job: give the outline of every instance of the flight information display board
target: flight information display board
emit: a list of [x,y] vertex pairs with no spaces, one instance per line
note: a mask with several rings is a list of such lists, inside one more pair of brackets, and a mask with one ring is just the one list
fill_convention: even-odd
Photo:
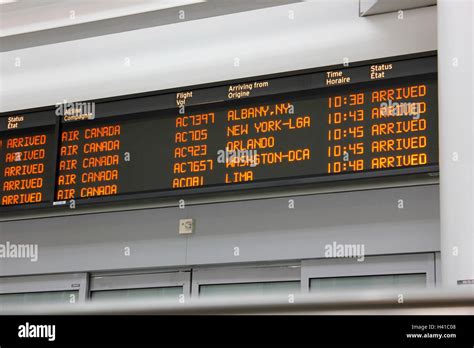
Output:
[[[25,115],[17,114],[2,118],[1,145],[1,206],[15,206],[36,203],[60,205],[72,199],[82,202],[103,202],[125,198],[179,195],[202,192],[244,189],[378,176],[436,171],[438,160],[438,125],[436,56],[425,56],[371,62],[244,80],[93,102],[94,115],[58,113],[57,108]],[[14,126],[14,118],[27,120]]]
[[19,116],[2,119],[4,128],[9,130],[0,133],[0,173],[1,193],[0,198],[1,206],[12,206],[48,202],[53,201],[55,184],[53,179],[55,171],[56,139],[54,119],[39,115],[34,118]]

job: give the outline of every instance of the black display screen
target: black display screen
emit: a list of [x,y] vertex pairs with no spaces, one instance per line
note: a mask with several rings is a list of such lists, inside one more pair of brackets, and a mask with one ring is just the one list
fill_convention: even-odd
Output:
[[[93,103],[94,117],[56,115],[58,110],[48,112],[55,125],[40,125],[19,130],[5,129],[1,134],[2,205],[17,205],[42,202],[62,202],[73,199],[85,202],[132,197],[139,193],[159,196],[273,186],[384,175],[434,171],[438,162],[438,125],[436,57],[424,57],[362,64],[283,76],[240,81],[141,96],[131,96]],[[42,149],[43,158],[32,159],[31,163],[45,163],[44,175],[28,171],[31,175],[7,177],[8,160],[17,149],[7,146],[13,144],[11,138],[20,136],[33,142],[29,150]],[[4,197],[19,193],[12,189],[25,184],[8,181],[31,178],[35,182],[42,181],[43,185],[34,192],[41,192],[41,201],[36,195],[31,201]]]

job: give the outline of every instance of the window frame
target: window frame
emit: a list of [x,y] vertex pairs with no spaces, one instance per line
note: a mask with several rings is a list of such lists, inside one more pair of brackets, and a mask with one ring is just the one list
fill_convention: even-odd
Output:
[[306,260],[302,261],[301,276],[302,292],[306,293],[310,293],[310,285],[311,279],[320,278],[333,278],[346,277],[369,276],[399,275],[406,274],[418,274],[422,273],[426,274],[426,283],[427,287],[435,287],[435,257],[434,253],[421,253],[419,254],[402,254],[378,256],[366,256],[363,262],[358,262],[356,258],[333,258],[313,260]]
[[123,274],[125,273],[109,274],[100,275],[100,274],[91,275],[90,280],[90,285],[88,293],[88,298],[91,302],[93,292],[115,290],[129,290],[153,288],[182,287],[184,299],[189,298],[190,294],[191,274],[190,270],[181,270],[179,271],[158,272]]
[[300,285],[299,291],[301,291],[301,267],[299,263],[291,264],[268,266],[259,266],[237,267],[233,266],[221,267],[197,268],[193,269],[192,289],[192,298],[199,298],[200,292],[200,287],[203,285],[246,284],[255,283],[270,283],[275,282],[298,281]]
[[23,294],[43,292],[78,291],[78,298],[76,303],[84,303],[87,297],[88,279],[88,273],[70,273],[68,274],[34,275],[24,276],[4,277],[0,277],[1,282],[0,287],[0,295],[7,294]]

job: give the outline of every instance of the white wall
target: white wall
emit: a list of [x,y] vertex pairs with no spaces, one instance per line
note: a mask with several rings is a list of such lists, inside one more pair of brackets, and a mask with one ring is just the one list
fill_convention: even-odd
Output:
[[[175,207],[87,215],[69,216],[7,222],[0,223],[0,243],[38,244],[38,261],[32,262],[26,258],[0,259],[0,276],[126,269],[204,265],[325,258],[325,245],[335,242],[345,244],[363,244],[366,256],[375,255],[434,252],[440,250],[439,221],[439,193],[437,185],[385,189],[359,190],[349,192],[322,194],[198,205],[187,205],[186,210]],[[196,231],[191,235],[178,235],[178,226],[180,218],[194,218],[196,223]],[[294,199],[295,209],[288,209],[288,199]],[[398,209],[398,199],[403,199],[405,208]],[[235,247],[239,247],[239,256],[234,255]],[[125,248],[129,248],[129,257],[124,254]]]
[[[440,27],[439,44],[439,102],[440,159],[441,229],[441,253],[443,286],[456,287],[458,281],[474,279],[474,122],[474,42],[474,3],[470,0],[461,0],[455,1],[439,0],[439,23]],[[474,291],[473,285],[464,285],[463,287]]]
[[[49,105],[65,99],[70,101],[90,99],[229,79],[341,63],[345,56],[353,61],[432,50],[436,50],[436,7],[405,11],[403,19],[398,19],[398,13],[392,13],[362,18],[358,16],[358,0],[322,0],[295,4],[121,33],[1,53],[0,111],[4,111]],[[240,67],[234,67],[234,58],[240,58]],[[21,67],[15,67],[15,58],[21,59]],[[132,64],[128,67],[123,64],[128,57]]]

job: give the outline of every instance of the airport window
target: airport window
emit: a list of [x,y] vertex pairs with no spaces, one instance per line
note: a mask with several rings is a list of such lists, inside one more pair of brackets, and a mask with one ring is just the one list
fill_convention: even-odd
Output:
[[6,310],[24,307],[29,308],[33,306],[50,305],[72,305],[85,301],[86,296],[87,278],[87,274],[83,273],[76,273],[72,274],[60,274],[33,276],[5,277],[1,278],[0,295],[0,310]]
[[263,296],[281,295],[285,296],[301,292],[300,271],[299,263],[294,265],[283,265],[252,267],[221,267],[193,270],[193,277],[192,292],[193,296],[199,296],[203,298],[207,298],[219,296],[244,296],[248,295]]
[[90,301],[123,301],[127,302],[132,301],[179,301],[181,298],[189,296],[190,290],[190,271],[175,271],[173,272],[149,273],[125,274],[96,274],[91,277],[90,288]]
[[200,286],[200,297],[220,296],[243,295],[286,295],[290,293],[295,293],[300,291],[300,281],[283,281],[281,282],[266,282],[254,283],[232,284],[222,284],[204,285]]
[[160,287],[156,288],[134,289],[109,290],[101,291],[95,291],[91,293],[91,301],[105,301],[109,300],[114,301],[123,300],[127,301],[156,300],[173,300],[178,299],[181,294],[183,294],[183,287]]
[[60,304],[73,304],[77,303],[79,295],[79,291],[52,291],[50,292],[37,292],[25,293],[3,294],[0,295],[0,307],[8,309],[6,308],[17,306],[43,305]]
[[319,292],[339,290],[351,290],[356,291],[413,288],[435,287],[435,255],[431,253],[418,254],[393,255],[381,256],[366,256],[361,263],[357,259],[343,258],[332,258],[313,260],[306,260],[302,262],[302,291],[307,292]]
[[329,291],[342,290],[346,291],[355,290],[375,290],[392,289],[412,287],[426,287],[426,274],[421,273],[419,274],[403,274],[367,276],[345,277],[323,278],[314,278],[310,280],[310,291]]

